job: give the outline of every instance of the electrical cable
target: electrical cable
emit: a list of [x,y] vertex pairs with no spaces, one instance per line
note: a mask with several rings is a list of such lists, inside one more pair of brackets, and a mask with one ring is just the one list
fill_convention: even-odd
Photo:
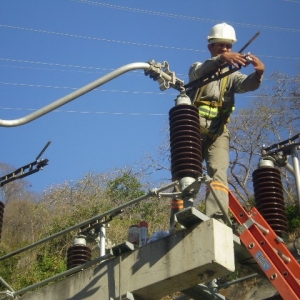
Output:
[[[137,13],[141,13],[159,16],[171,18],[175,18],[193,21],[202,22],[217,23],[221,20],[203,18],[188,16],[173,14],[142,9],[126,7],[122,6],[109,4],[100,2],[83,0],[71,0],[69,1],[82,3],[99,6],[128,11]],[[255,24],[244,23],[236,22],[230,22],[231,24],[248,27],[256,27],[262,29],[269,29],[274,30],[287,31],[300,32],[300,30],[299,29],[289,28],[285,28],[270,26]],[[289,1],[292,2],[291,0]]]

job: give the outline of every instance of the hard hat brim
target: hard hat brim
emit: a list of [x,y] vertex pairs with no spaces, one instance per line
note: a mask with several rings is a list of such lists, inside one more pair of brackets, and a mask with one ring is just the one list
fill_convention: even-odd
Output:
[[210,44],[213,44],[219,42],[224,42],[232,44],[236,42],[238,40],[234,39],[236,40],[233,39],[219,38],[212,38],[208,39],[208,43]]

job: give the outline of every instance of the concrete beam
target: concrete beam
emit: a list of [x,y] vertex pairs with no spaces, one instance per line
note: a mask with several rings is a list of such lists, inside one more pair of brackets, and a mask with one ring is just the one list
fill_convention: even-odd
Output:
[[98,265],[82,271],[51,285],[42,288],[36,291],[21,297],[22,300],[65,300],[69,299],[76,300],[122,299],[126,292],[131,292],[136,300],[142,299],[157,300],[169,294],[190,288],[200,283],[206,282],[234,271],[234,252],[232,230],[228,227],[214,219],[210,219],[192,228],[183,230],[133,251],[101,263]]

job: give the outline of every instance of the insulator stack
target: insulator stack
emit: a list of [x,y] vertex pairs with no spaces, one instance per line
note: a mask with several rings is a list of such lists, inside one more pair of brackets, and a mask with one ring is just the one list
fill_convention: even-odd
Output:
[[280,174],[280,171],[273,167],[261,167],[256,170],[252,173],[256,207],[257,209],[269,224],[276,234],[281,237],[285,239],[288,233],[287,219],[285,209],[283,194],[283,187]]
[[172,180],[179,180],[185,177],[191,177],[195,179],[202,175],[202,156],[201,143],[200,128],[199,113],[197,108],[191,105],[185,104],[181,104],[173,107],[169,113],[170,135],[171,161],[171,168]]
[[1,242],[2,228],[3,224],[4,212],[4,207],[5,207],[4,203],[0,201],[0,240]]
[[83,264],[91,260],[91,249],[85,245],[85,239],[81,238],[79,239],[75,239],[74,244],[72,247],[68,248],[67,255],[67,269],[70,269]]

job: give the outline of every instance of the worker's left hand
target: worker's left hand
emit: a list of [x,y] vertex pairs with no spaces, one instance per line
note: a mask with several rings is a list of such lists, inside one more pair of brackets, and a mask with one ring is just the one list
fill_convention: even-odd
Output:
[[249,54],[246,55],[248,56],[252,59],[249,63],[253,65],[255,70],[256,70],[256,73],[261,76],[264,74],[265,68],[264,64],[262,62],[259,58],[254,55],[249,53]]

